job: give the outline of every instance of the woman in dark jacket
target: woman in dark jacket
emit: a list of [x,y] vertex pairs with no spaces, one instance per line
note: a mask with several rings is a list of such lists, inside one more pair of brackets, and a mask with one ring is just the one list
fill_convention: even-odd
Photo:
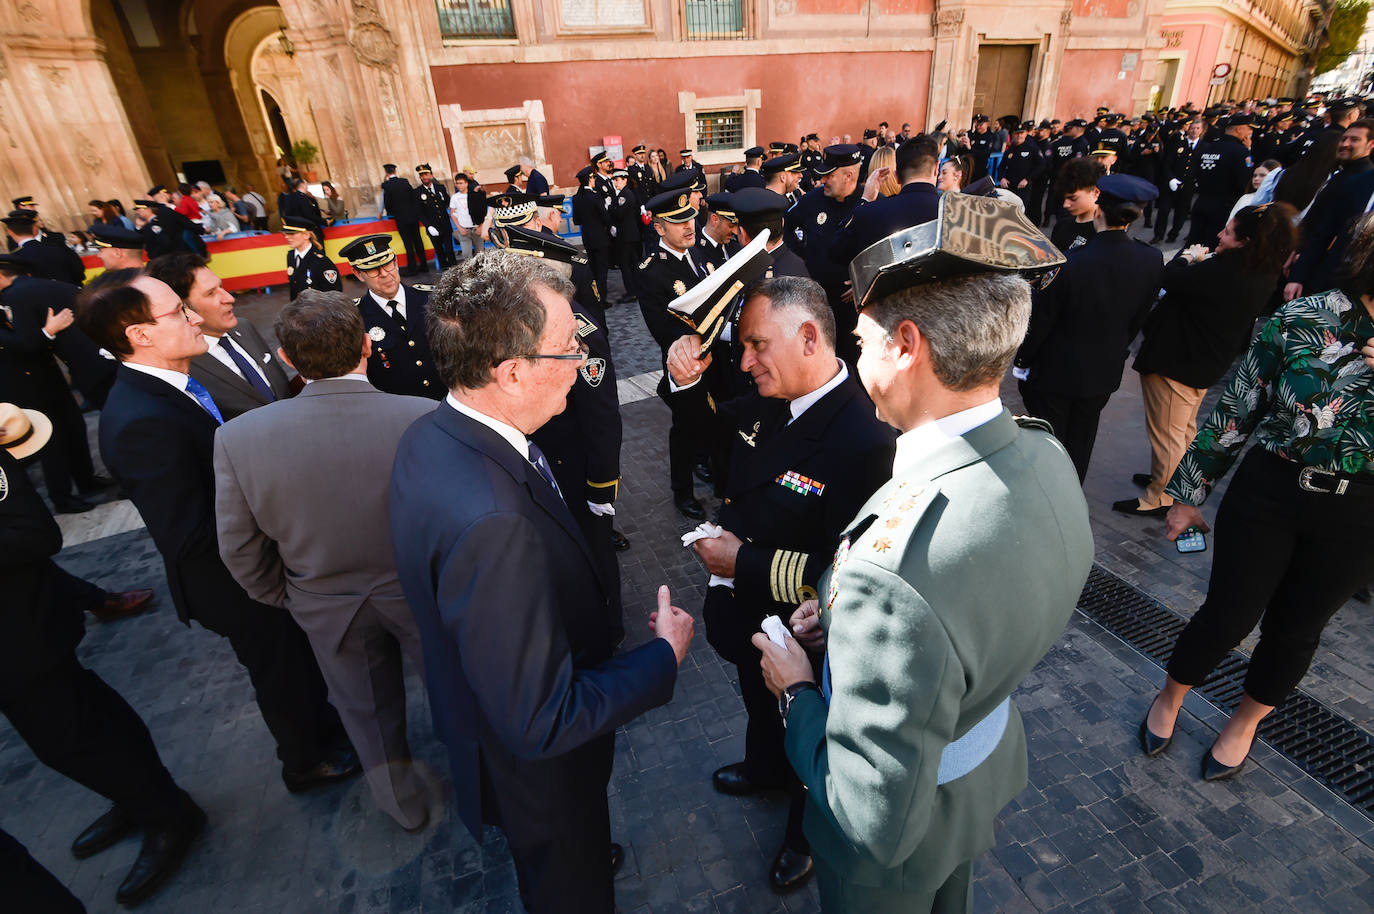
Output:
[[1150,474],[1137,474],[1132,480],[1145,487],[1145,495],[1113,503],[1114,511],[1141,516],[1164,515],[1174,500],[1163,491],[1195,433],[1197,413],[1208,388],[1221,379],[1250,342],[1256,318],[1262,314],[1278,280],[1280,269],[1294,247],[1293,210],[1284,203],[1241,209],[1222,231],[1215,253],[1197,245],[1185,250],[1164,268],[1163,296],[1143,325],[1144,338],[1133,367],[1141,374],[1141,387],[1146,413],[1146,428],[1152,454]]

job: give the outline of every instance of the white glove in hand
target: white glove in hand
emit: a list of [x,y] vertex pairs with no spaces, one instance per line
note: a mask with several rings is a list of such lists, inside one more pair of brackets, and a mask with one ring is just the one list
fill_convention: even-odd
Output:
[[1171,191],[1177,191],[1181,185],[1181,181],[1176,178],[1171,178],[1169,181],[1169,186]]
[[1026,368],[1013,367],[1012,372],[1013,377],[1021,381],[1029,380],[1030,370]]
[[439,236],[439,232],[437,228],[433,226],[428,226],[427,231],[430,236],[436,238]]

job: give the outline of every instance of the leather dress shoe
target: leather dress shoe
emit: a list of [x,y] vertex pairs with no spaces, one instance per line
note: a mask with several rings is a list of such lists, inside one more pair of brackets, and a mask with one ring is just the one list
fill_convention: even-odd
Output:
[[714,475],[711,469],[706,464],[698,464],[694,469],[694,474],[701,482],[709,484],[714,479]]
[[281,775],[286,787],[290,793],[299,793],[320,786],[356,776],[362,770],[360,762],[354,749],[349,745],[332,750],[314,766],[299,772],[290,772],[284,769]]
[[624,852],[623,848],[620,844],[612,842],[610,846],[610,856],[612,875],[618,873],[624,861]]
[[693,520],[704,520],[706,515],[703,506],[695,497],[689,496],[676,499],[674,503],[678,511],[686,517]]
[[1169,509],[1167,505],[1148,509],[1141,508],[1138,497],[1114,502],[1111,509],[1116,512],[1139,517],[1157,517],[1166,515]]
[[1232,777],[1241,771],[1245,764],[1245,760],[1234,766],[1223,765],[1214,758],[1210,747],[1202,758],[1200,768],[1200,776],[1205,781],[1215,781],[1224,780]]
[[139,614],[150,608],[150,602],[155,592],[150,589],[141,589],[126,592],[108,593],[101,606],[88,610],[101,623],[109,622]]
[[724,766],[713,772],[712,779],[714,787],[720,793],[735,796],[742,796],[779,786],[771,783],[763,784],[753,781],[745,775],[745,762],[739,762]]
[[1165,737],[1159,737],[1148,729],[1148,710],[1147,715],[1140,725],[1138,735],[1140,747],[1146,756],[1152,758],[1159,756],[1167,750],[1172,743],[1173,736]]
[[784,846],[779,851],[772,862],[769,873],[769,885],[774,892],[780,894],[792,891],[804,884],[814,871],[812,856]]
[[616,529],[612,528],[611,535],[611,542],[615,550],[620,552],[627,551],[630,547],[630,542],[626,536]]
[[71,846],[72,853],[78,859],[85,859],[114,845],[135,828],[136,822],[117,806],[113,806],[80,833]]
[[87,480],[77,484],[78,492],[84,494],[97,493],[110,488],[116,485],[116,481],[110,477],[104,475],[96,474]]
[[69,495],[64,497],[53,499],[55,514],[74,514],[83,513],[93,510],[95,505],[79,497]]
[[1147,488],[1153,480],[1151,474],[1145,473],[1137,473],[1132,475],[1131,480],[1134,484],[1142,488]]
[[152,895],[163,882],[175,872],[195,839],[205,827],[207,819],[203,810],[187,797],[187,808],[176,822],[160,828],[146,831],[140,853],[116,891],[116,900],[120,905],[130,906],[138,904]]

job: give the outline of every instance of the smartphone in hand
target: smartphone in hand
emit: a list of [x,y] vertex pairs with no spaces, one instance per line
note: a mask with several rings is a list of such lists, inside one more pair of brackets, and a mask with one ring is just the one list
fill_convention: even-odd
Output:
[[1189,526],[1176,538],[1176,547],[1179,553],[1196,553],[1205,551],[1207,547],[1204,533],[1198,526]]

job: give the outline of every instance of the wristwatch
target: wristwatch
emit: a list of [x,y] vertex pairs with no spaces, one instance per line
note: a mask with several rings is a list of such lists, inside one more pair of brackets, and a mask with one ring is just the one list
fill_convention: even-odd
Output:
[[796,696],[807,690],[813,690],[819,693],[820,690],[816,683],[808,681],[801,681],[785,687],[778,697],[778,707],[784,728],[786,728],[788,712],[792,703]]

